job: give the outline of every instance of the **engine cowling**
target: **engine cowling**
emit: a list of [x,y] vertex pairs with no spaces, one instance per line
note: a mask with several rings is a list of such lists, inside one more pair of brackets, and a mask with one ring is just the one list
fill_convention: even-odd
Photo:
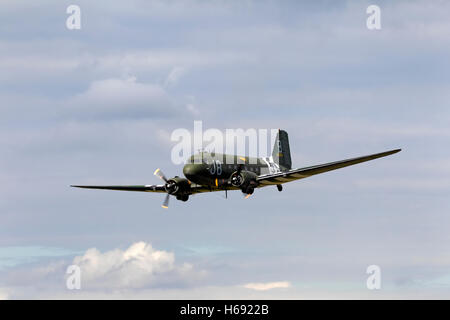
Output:
[[189,182],[186,178],[175,177],[168,180],[167,181],[164,187],[165,187],[166,192],[171,195],[180,195],[189,194],[190,188]]
[[248,171],[240,171],[242,172],[235,171],[230,177],[230,182],[232,186],[240,188],[243,192],[249,194],[253,193],[254,188],[258,185],[257,181],[256,180],[257,176],[255,173]]

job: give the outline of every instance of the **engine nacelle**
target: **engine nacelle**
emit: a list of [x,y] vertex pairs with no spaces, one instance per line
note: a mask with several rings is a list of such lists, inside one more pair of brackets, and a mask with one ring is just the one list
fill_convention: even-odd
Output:
[[188,180],[184,178],[181,178],[176,176],[176,177],[169,179],[164,186],[167,193],[171,195],[182,195],[189,194],[190,192],[190,185]]
[[230,177],[230,182],[232,186],[240,188],[244,193],[253,193],[253,190],[257,185],[258,184],[256,180],[257,176],[255,173],[248,171],[241,171],[240,173],[236,171]]

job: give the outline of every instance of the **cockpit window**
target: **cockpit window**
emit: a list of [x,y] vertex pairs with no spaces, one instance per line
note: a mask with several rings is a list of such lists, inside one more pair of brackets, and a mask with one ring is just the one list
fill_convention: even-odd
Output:
[[194,163],[194,156],[189,157],[186,161],[186,164],[190,164]]
[[212,159],[211,158],[201,154],[196,154],[194,155],[193,155],[186,160],[186,164],[197,164],[204,163],[208,164],[212,163]]

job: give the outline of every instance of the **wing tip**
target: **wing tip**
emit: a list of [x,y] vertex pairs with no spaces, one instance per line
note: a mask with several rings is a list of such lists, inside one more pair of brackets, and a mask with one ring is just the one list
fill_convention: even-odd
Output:
[[396,149],[395,149],[383,152],[376,154],[372,155],[375,156],[375,160],[377,158],[389,156],[400,152],[403,150],[400,148]]
[[80,185],[70,185],[70,187],[75,188],[90,188],[90,186]]

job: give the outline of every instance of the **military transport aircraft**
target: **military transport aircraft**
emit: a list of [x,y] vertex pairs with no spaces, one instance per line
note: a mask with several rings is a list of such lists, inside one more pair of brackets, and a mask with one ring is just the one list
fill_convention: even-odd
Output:
[[187,201],[190,195],[207,192],[220,191],[237,190],[241,190],[247,199],[253,193],[255,189],[272,185],[276,185],[278,191],[282,191],[282,184],[314,175],[372,160],[398,153],[400,149],[339,161],[296,169],[291,169],[291,158],[287,131],[278,130],[273,150],[272,156],[264,158],[255,158],[233,155],[228,155],[203,151],[191,156],[183,168],[184,178],[178,176],[168,179],[159,168],[153,173],[165,182],[160,185],[120,185],[100,186],[72,185],[72,187],[94,189],[167,193],[162,208],[168,208],[170,195],[175,196],[177,200]]

